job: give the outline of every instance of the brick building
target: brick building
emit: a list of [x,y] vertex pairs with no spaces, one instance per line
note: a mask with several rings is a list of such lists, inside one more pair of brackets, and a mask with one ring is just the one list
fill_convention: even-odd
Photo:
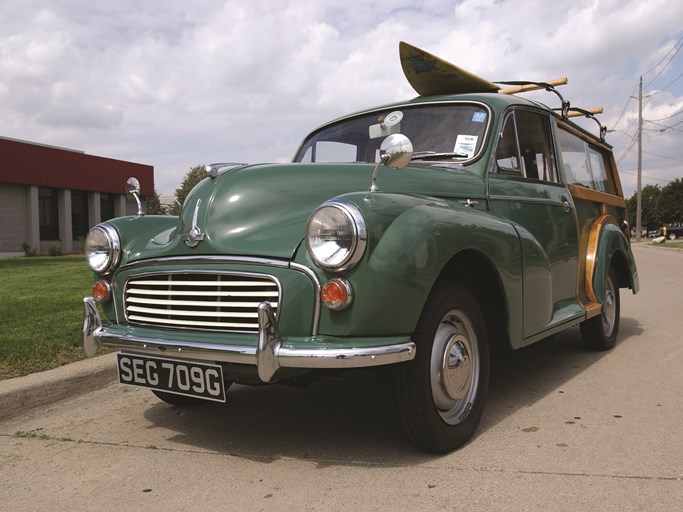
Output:
[[127,178],[134,176],[140,180],[142,197],[148,197],[154,194],[154,171],[152,166],[89,155],[79,151],[0,137],[0,255],[25,254],[21,245],[25,243],[45,254],[56,244],[60,244],[62,253],[81,251],[83,237],[91,227],[104,220],[111,218],[135,213],[138,208],[125,197],[125,185]]

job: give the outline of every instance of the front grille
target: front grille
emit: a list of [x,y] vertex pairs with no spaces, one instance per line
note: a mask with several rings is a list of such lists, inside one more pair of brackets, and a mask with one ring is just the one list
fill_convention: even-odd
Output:
[[235,274],[203,273],[164,273],[139,276],[131,279],[126,283],[124,296],[126,317],[129,322],[144,325],[203,330],[217,330],[231,332],[258,332],[258,304],[268,300],[276,315],[279,303],[279,287],[276,281],[268,276]]

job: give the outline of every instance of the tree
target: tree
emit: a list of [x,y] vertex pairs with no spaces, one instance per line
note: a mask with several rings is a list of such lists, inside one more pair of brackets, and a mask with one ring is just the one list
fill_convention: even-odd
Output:
[[168,214],[168,209],[160,203],[159,193],[155,190],[153,196],[148,197],[145,201],[146,210],[146,214],[151,215],[164,215]]
[[179,215],[180,213],[181,207],[190,191],[202,180],[208,176],[204,165],[198,165],[191,168],[186,174],[180,187],[176,189],[175,193],[177,202],[171,207],[170,212],[173,215]]
[[[658,185],[647,185],[640,190],[642,195],[641,200],[642,215],[641,220],[642,227],[648,230],[657,228],[661,225],[661,221],[658,209],[658,199],[661,193],[661,190]],[[632,228],[636,228],[637,193],[634,193],[626,202],[627,211],[630,224]]]
[[657,202],[657,206],[658,214],[663,224],[679,224],[683,223],[683,180],[677,179],[668,184],[662,189]]

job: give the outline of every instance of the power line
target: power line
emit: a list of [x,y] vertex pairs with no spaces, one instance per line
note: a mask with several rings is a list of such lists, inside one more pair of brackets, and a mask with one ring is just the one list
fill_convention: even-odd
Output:
[[[670,179],[666,179],[658,178],[647,176],[644,174],[642,174],[642,178],[654,181],[659,181],[663,182],[668,183],[675,180]],[[637,174],[638,173],[619,170],[619,174],[625,174],[633,176],[637,176]]]
[[635,98],[633,96],[638,88],[638,84],[637,83],[632,92],[627,99],[626,103],[619,117],[615,123],[614,126],[616,128],[624,115],[626,111],[631,100]]
[[682,77],[683,77],[683,73],[679,74],[674,80],[667,85],[665,87],[661,88],[659,92],[664,91],[667,89],[676,82]]
[[672,129],[676,131],[681,131],[675,128],[675,127],[680,125],[683,124],[683,120],[680,121],[670,126],[664,125],[660,123],[655,122],[646,120],[643,121],[652,124],[654,124],[663,128],[658,129],[648,129],[648,131],[654,131],[663,132],[669,129]]
[[683,114],[683,109],[682,109],[664,118],[657,119],[651,120],[644,120],[647,122],[651,122],[662,121],[673,117],[680,114]]
[[671,53],[674,52],[671,56],[667,62],[660,70],[651,81],[646,84],[645,87],[649,87],[668,67],[672,61],[676,56],[680,50],[683,45],[683,37],[681,37],[667,54],[654,66],[643,74],[648,74],[659,66],[664,60],[668,58]]
[[644,153],[661,158],[678,162],[683,163],[683,160],[671,157],[669,157],[653,153],[645,151],[643,151]]
[[632,139],[620,158],[617,162],[617,166],[618,165],[623,161],[637,141],[639,139],[635,138],[632,138]]

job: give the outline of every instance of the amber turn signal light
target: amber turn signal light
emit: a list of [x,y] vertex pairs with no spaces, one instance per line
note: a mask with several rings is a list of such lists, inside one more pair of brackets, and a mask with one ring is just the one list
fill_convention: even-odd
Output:
[[111,286],[107,281],[103,280],[98,280],[93,284],[92,289],[92,295],[95,301],[102,302],[110,300],[111,296]]
[[352,303],[352,289],[350,284],[347,280],[339,278],[334,278],[326,283],[322,288],[321,292],[321,296],[323,304],[330,309],[335,310],[344,310]]

